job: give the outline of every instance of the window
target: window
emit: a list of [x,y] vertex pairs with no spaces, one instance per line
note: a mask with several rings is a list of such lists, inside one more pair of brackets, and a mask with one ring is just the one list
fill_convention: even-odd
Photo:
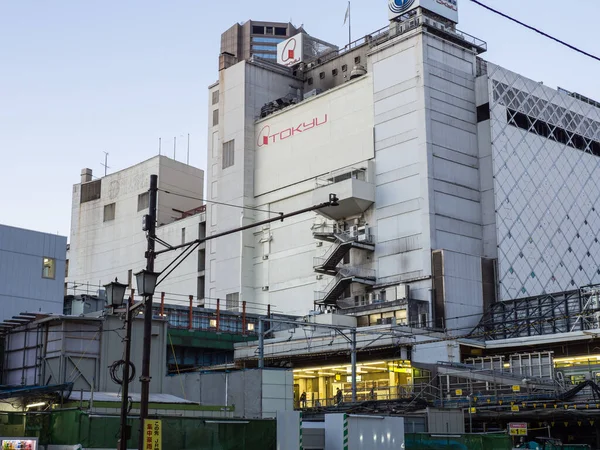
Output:
[[343,66],[342,64],[342,70],[343,72],[347,72],[348,67],[345,63]]
[[200,275],[197,279],[197,296],[198,300],[203,300],[205,297],[205,292],[204,294],[205,288],[205,277]]
[[325,79],[325,72],[320,72],[319,76],[321,80],[322,79]]
[[277,44],[284,41],[285,40],[280,38],[262,37],[254,37],[253,39],[252,37],[252,42],[261,43],[272,43]]
[[202,272],[206,270],[206,266],[205,262],[206,258],[206,251],[203,249],[198,251],[198,272]]
[[277,55],[275,54],[255,53],[254,56],[265,59],[272,59],[276,60],[277,59]]
[[104,222],[111,221],[115,219],[116,203],[110,203],[112,204],[105,205],[104,208]]
[[268,35],[273,35],[274,33],[274,27],[270,26],[266,26],[268,27],[265,27],[265,34]]
[[237,291],[236,293],[228,294],[226,296],[226,309],[229,310],[238,310],[239,308],[239,294]]
[[219,101],[219,91],[217,90],[212,92],[212,105],[214,105],[218,103]]
[[252,48],[255,51],[276,51],[276,47],[274,46],[266,45],[262,44],[264,45],[253,45]]
[[264,26],[253,26],[252,29],[252,33],[255,34],[264,34]]
[[138,202],[137,211],[139,212],[141,211],[149,208],[149,192],[145,192],[143,193],[138,195]]
[[355,57],[354,60],[355,64],[360,64],[361,60],[361,57],[359,56]]
[[309,87],[311,85],[313,85],[313,78],[311,77],[309,78],[308,79],[308,83]]
[[201,222],[200,224],[199,222],[198,237],[200,239],[202,239],[206,237],[206,222]]
[[286,36],[287,34],[287,29],[283,27],[275,27],[275,35],[278,36]]
[[89,182],[81,185],[81,192],[80,203],[83,203],[99,199],[101,198],[101,180],[97,180],[95,181]]
[[128,272],[128,283],[127,283],[129,288],[131,289],[132,287],[132,282],[133,276],[132,269],[129,269]]
[[338,70],[337,68],[332,70],[332,74],[334,77],[338,75]]
[[234,165],[234,154],[235,140],[231,140],[224,143],[223,146],[223,155],[222,168],[225,169]]
[[213,116],[212,120],[213,126],[215,126],[219,124],[219,110],[217,109],[215,110],[213,110]]
[[43,268],[42,277],[48,279],[55,279],[56,263],[55,259],[54,258],[44,257],[43,260]]
[[[69,259],[66,259],[65,264],[65,278],[68,278],[69,264]],[[589,252],[588,255],[589,257]]]

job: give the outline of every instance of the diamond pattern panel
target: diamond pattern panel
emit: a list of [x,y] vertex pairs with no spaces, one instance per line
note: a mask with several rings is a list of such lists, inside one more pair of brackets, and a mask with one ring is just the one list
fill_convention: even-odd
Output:
[[490,81],[491,113],[496,221],[498,244],[498,264],[501,300],[529,297],[551,292],[570,290],[576,287],[600,282],[600,121],[600,109],[589,106],[563,93],[546,88],[537,83],[490,64],[488,70]]

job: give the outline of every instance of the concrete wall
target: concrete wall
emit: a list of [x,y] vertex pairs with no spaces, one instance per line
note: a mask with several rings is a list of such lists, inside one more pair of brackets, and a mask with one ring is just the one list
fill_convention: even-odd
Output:
[[[81,183],[74,186],[73,196],[67,293],[73,295],[85,293],[95,294],[99,287],[117,278],[126,285],[131,281],[130,287],[137,288],[133,274],[145,267],[146,234],[142,229],[142,217],[149,212],[147,208],[138,211],[138,196],[148,191],[150,174],[159,175],[159,189],[201,199],[203,195],[203,171],[165,157],[159,156],[101,179],[102,186],[101,199],[80,203]],[[204,219],[203,213],[176,222],[182,215],[174,210],[187,211],[200,207],[203,201],[158,192],[158,219],[157,236],[170,244],[179,245],[184,237],[181,230],[185,229],[185,240],[190,241],[197,238]],[[198,296],[198,258],[201,253],[197,253],[186,260],[167,280],[160,289],[175,295],[167,296],[167,302],[186,301],[188,295]],[[177,256],[179,252],[170,252],[156,260],[156,269],[161,270]],[[104,221],[104,205],[116,203],[115,220]]]
[[279,370],[250,370],[227,373],[193,373],[169,377],[165,378],[163,393],[170,394],[205,405],[220,406],[235,406],[234,417],[247,418],[275,418],[277,411],[293,411],[293,375],[291,371]]
[[[22,312],[33,312],[62,313],[63,305],[66,250],[66,237],[54,235],[0,225],[0,302],[2,306],[0,313],[0,321],[11,318]],[[55,259],[55,273],[53,279],[43,278],[43,257]]]

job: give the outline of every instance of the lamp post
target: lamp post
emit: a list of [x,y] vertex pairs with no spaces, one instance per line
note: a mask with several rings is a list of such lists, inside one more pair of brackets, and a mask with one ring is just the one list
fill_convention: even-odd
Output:
[[[122,397],[120,419],[120,429],[118,445],[118,450],[127,450],[127,442],[130,436],[130,428],[127,424],[129,379],[130,377],[129,373],[131,356],[131,340],[132,318],[130,307],[130,303],[128,300],[126,308],[126,323],[125,350],[125,363],[123,367]],[[118,282],[117,277],[114,281],[104,286],[106,292],[108,304],[114,309],[118,309],[123,306],[125,293],[128,286]]]
[[145,269],[135,274],[138,293],[144,297],[144,302],[145,306],[144,313],[144,335],[142,361],[141,388],[139,445],[139,449],[142,450],[144,442],[144,422],[148,417],[149,392],[150,376],[151,339],[152,321],[152,298],[154,294],[159,274],[149,269]]

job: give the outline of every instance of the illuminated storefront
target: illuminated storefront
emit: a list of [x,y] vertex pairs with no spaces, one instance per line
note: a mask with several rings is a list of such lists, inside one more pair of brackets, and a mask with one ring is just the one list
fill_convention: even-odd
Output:
[[[384,400],[410,397],[416,385],[429,383],[430,377],[429,371],[413,367],[410,361],[402,360],[389,360],[385,361],[366,362],[357,364],[357,401],[376,400]],[[351,375],[352,369],[350,364],[335,365],[319,367],[311,367],[294,370],[294,394],[296,407],[307,407],[330,406],[336,403],[335,397],[338,389],[342,391],[343,401],[349,401],[351,397],[351,390],[352,380]],[[303,399],[302,393],[306,393],[305,402]]]
[[565,383],[574,385],[582,383],[588,380],[592,380],[596,382],[600,382],[600,355],[587,355],[587,356],[555,358],[554,361],[557,379]]

